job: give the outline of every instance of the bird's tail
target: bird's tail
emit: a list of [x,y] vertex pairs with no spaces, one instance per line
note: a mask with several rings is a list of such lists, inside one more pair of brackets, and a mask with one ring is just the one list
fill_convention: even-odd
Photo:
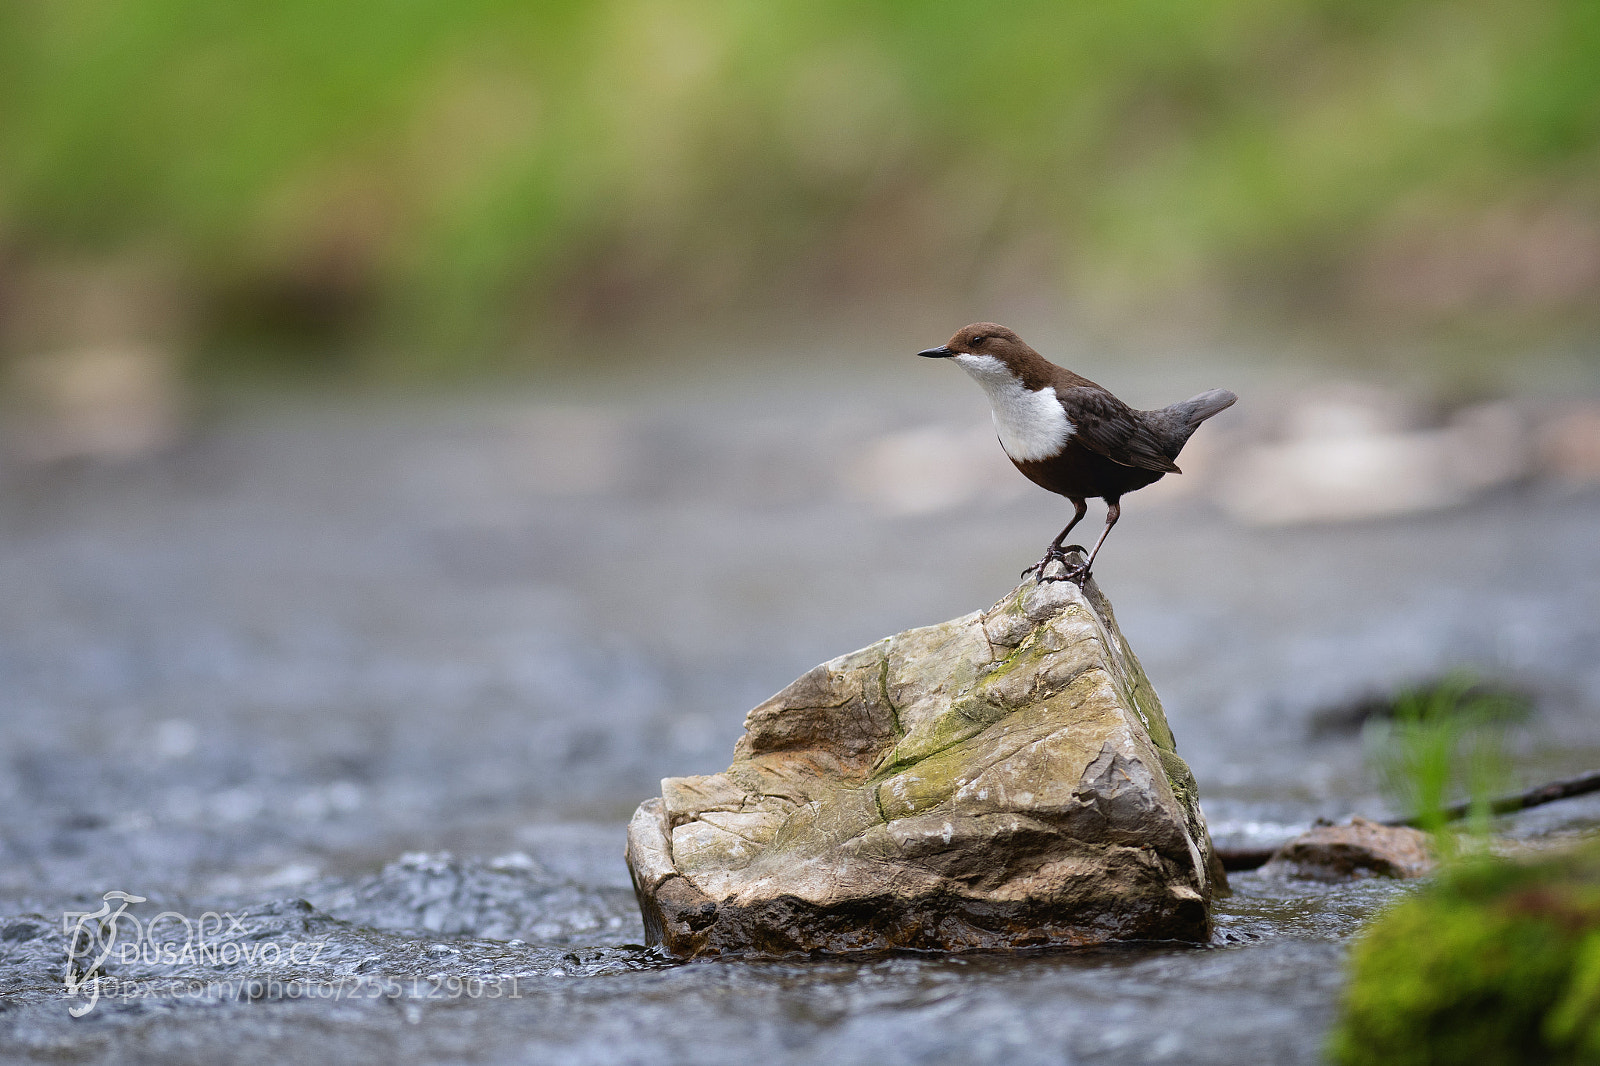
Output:
[[1213,389],[1202,393],[1190,399],[1171,405],[1167,410],[1180,419],[1191,431],[1202,422],[1234,404],[1237,400],[1236,393],[1223,389]]

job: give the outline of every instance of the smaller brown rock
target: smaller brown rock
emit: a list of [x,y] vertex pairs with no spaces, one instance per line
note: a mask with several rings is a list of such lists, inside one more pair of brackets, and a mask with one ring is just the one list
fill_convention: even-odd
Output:
[[1384,877],[1404,879],[1424,876],[1432,871],[1435,863],[1430,851],[1428,834],[1413,828],[1387,826],[1355,816],[1347,825],[1318,826],[1281,846],[1262,869],[1264,875],[1319,880],[1336,880]]

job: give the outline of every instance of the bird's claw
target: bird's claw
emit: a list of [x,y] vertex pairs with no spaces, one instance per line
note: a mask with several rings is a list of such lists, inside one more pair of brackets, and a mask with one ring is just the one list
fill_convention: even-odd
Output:
[[[1036,575],[1039,582],[1074,579],[1082,588],[1082,579],[1074,573],[1082,570],[1082,576],[1087,577],[1087,569],[1080,565],[1071,565],[1067,563],[1067,556],[1073,552],[1084,554],[1085,550],[1082,545],[1073,544],[1058,548],[1051,548],[1041,560],[1022,571],[1019,577],[1024,579],[1031,575]],[[1064,575],[1047,577],[1045,572],[1051,562],[1061,562],[1064,567]]]
[[1056,561],[1065,561],[1061,555],[1047,554],[1043,559],[1023,570],[1019,576],[1022,580],[1031,575],[1036,575],[1040,581],[1044,580],[1045,571],[1050,563]]
[[1060,574],[1045,576],[1042,572],[1038,580],[1042,583],[1048,581],[1071,581],[1082,591],[1090,574],[1089,567],[1080,564],[1065,567]]

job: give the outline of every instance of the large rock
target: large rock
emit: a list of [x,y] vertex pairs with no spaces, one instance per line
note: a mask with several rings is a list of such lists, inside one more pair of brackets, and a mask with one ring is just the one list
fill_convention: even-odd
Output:
[[627,856],[649,941],[679,956],[854,951],[899,948],[952,950],[1097,943],[1120,939],[1208,939],[1210,899],[1222,884],[1192,777],[1176,750],[1161,705],[1096,586],[1028,582],[988,611],[902,633],[819,666],[749,713],[731,767],[720,774],[664,779],[662,797],[643,803],[630,823]]

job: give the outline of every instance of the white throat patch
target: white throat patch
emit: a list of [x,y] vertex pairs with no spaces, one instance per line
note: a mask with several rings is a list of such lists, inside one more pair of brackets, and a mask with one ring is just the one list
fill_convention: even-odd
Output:
[[1031,392],[997,357],[958,353],[954,359],[985,391],[990,399],[994,424],[1002,447],[1012,459],[1023,462],[1052,458],[1061,452],[1076,428],[1068,418],[1053,387]]

